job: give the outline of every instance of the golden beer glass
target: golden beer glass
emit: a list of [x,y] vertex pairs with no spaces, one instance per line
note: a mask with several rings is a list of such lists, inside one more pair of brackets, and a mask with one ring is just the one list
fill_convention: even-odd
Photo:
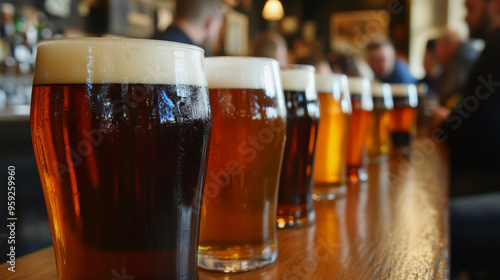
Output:
[[381,157],[389,152],[390,144],[390,134],[389,130],[390,116],[390,112],[393,108],[392,90],[389,84],[374,82],[371,84],[373,100],[373,110],[370,115],[369,127],[369,132],[366,143],[367,149],[367,154],[370,162],[377,162]]
[[373,109],[373,102],[370,82],[368,78],[350,77],[348,81],[351,98],[352,111],[351,120],[348,137],[346,161],[347,169],[347,183],[356,183],[368,180],[368,174],[366,171],[364,159],[366,148],[366,141],[369,131],[370,114]]
[[345,75],[329,74],[316,74],[316,86],[320,103],[320,111],[321,119],[318,128],[318,132],[314,165],[314,180],[313,199],[318,200],[330,200],[345,193],[346,189],[346,150],[349,127],[351,115],[351,101],[349,91],[347,78]]
[[286,111],[281,82],[278,62],[274,59],[243,57],[215,57],[206,59],[206,69],[213,119],[213,132],[211,136],[207,176],[205,183],[199,241],[198,264],[202,268],[226,272],[237,272],[257,269],[275,261],[277,256],[276,229],[277,196],[281,166],[286,136]]

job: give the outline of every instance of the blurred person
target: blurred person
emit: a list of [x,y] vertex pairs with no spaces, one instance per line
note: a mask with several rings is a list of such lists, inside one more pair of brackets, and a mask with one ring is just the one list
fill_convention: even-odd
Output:
[[479,54],[479,50],[473,46],[473,42],[464,40],[460,36],[455,30],[445,29],[442,32],[436,43],[436,47],[435,52],[437,60],[442,66],[442,72],[439,76],[436,86],[436,92],[441,106],[452,108],[457,101],[460,100],[461,93],[464,85],[467,80],[468,75],[472,66]]
[[164,32],[155,35],[155,39],[171,41],[200,46],[205,50],[205,56],[213,56],[212,47],[218,38],[221,26],[223,22],[223,3],[219,0],[176,0],[176,10],[173,22]]
[[[471,29],[471,35],[485,39],[485,47],[472,69],[465,85],[461,103],[455,107],[439,127],[433,131],[433,139],[438,142],[445,142],[449,148],[450,160],[450,191],[451,273],[452,279],[464,278],[469,279],[500,279],[499,255],[500,249],[500,128],[500,78],[500,0],[467,1],[468,10],[467,21]],[[477,29],[486,22],[487,26]],[[481,7],[479,16],[477,7]]]
[[273,58],[277,60],[280,64],[280,66],[284,66],[288,65],[288,53],[287,44],[285,39],[280,33],[273,31],[264,31],[264,32],[257,34],[254,38],[252,42],[252,48],[251,55],[257,57],[262,57]]
[[353,56],[348,55],[341,53],[335,52],[331,52],[328,56],[329,63],[331,68],[334,73],[340,74],[344,74],[348,76],[361,76],[361,74],[357,64]]
[[466,0],[465,3],[468,12],[465,19],[468,25],[469,29],[469,35],[471,38],[482,39],[486,38],[486,32],[491,20],[489,16],[486,15],[487,11],[488,4],[489,0]]
[[423,61],[423,65],[426,75],[418,82],[428,85],[428,92],[427,96],[433,96],[436,90],[437,80],[441,72],[441,67],[439,62],[437,59],[435,51],[437,39],[430,39],[427,43]]
[[374,73],[376,78],[381,82],[388,83],[416,83],[417,80],[411,75],[407,64],[401,60],[397,59],[395,49],[392,43],[388,40],[384,38],[379,38],[372,41],[367,45],[366,49],[367,61]]

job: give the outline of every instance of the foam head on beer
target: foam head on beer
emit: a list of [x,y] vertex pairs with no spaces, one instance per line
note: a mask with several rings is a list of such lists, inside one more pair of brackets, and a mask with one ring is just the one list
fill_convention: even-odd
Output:
[[390,84],[387,83],[373,82],[371,84],[373,98],[383,99],[386,109],[392,109],[394,105],[393,106],[392,94],[392,90]]
[[323,73],[319,74],[316,74],[316,87],[318,94],[333,94],[335,100],[341,101],[342,109],[343,113],[351,113],[351,104],[348,83],[348,79],[346,75],[340,74],[328,74]]
[[208,84],[208,88],[215,88],[226,89],[230,88],[241,89],[266,89],[268,96],[273,97],[278,92],[282,92],[282,84],[280,79],[274,78],[279,76],[279,65],[276,60],[268,58],[242,57],[211,57],[205,59],[205,65]]
[[305,91],[307,99],[312,100],[317,98],[316,94],[315,75],[315,69],[313,66],[301,65],[292,65],[285,67],[281,68],[281,78],[283,86],[283,91]]
[[369,78],[357,77],[349,77],[348,80],[349,89],[351,97],[360,96],[362,103],[362,108],[367,111],[373,110],[373,104],[371,86]]
[[391,88],[393,97],[396,98],[408,98],[408,104],[413,108],[417,107],[418,103],[418,93],[417,88],[415,84],[391,84]]
[[50,39],[39,42],[37,50],[36,69],[34,76],[34,85],[52,84],[103,84],[108,83],[131,84],[178,84],[202,86],[206,86],[206,77],[200,63],[203,59],[204,53],[202,49],[195,46],[177,43],[151,40],[115,38],[64,38],[64,40],[58,39]]

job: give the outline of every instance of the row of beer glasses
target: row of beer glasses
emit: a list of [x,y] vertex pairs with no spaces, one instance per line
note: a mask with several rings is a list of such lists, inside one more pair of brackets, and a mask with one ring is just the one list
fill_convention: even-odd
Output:
[[[202,49],[181,44],[145,40],[81,38],[48,40],[39,44],[35,69],[31,121],[33,144],[51,225],[59,279],[108,279],[117,271],[141,279],[195,279],[197,265],[212,270],[235,272],[257,269],[275,261],[277,257],[276,227],[288,227],[312,223],[315,218],[312,199],[331,199],[345,190],[345,178],[352,182],[367,180],[363,165],[363,151],[370,123],[370,112],[378,103],[372,99],[369,81],[361,78],[351,79],[336,75],[315,75],[313,67],[296,65],[280,70],[277,61],[271,59],[234,57],[204,58]],[[402,143],[404,125],[390,123],[395,139]],[[403,94],[394,99],[394,106],[412,106],[414,102]],[[405,110],[397,119],[411,117]]]

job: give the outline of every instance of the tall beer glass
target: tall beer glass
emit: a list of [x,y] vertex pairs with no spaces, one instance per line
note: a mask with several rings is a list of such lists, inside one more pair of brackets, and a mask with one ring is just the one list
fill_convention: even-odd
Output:
[[356,183],[366,181],[368,177],[364,163],[364,157],[366,148],[365,145],[369,130],[370,114],[373,109],[373,103],[369,78],[363,78],[353,77],[349,79],[349,88],[351,96],[352,112],[351,120],[348,137],[346,161],[347,167],[347,181],[350,183]]
[[211,118],[202,49],[188,45],[149,40],[105,38],[49,39],[38,44],[31,111],[31,134],[51,227],[59,279],[112,279],[118,276],[140,279],[186,279],[196,277],[196,254],[199,219],[199,207],[207,162],[207,151],[211,128]]
[[366,144],[368,157],[371,162],[376,161],[380,159],[380,157],[388,153],[390,144],[390,135],[389,130],[390,116],[390,112],[393,108],[392,90],[389,84],[375,82],[371,84],[374,108],[370,115],[369,127],[369,132]]
[[345,75],[327,74],[316,74],[316,80],[317,90],[320,103],[320,109],[321,119],[318,129],[318,135],[314,165],[314,182],[313,199],[318,200],[326,199],[330,200],[346,192],[346,167],[345,162],[347,139],[351,114],[351,102],[349,93],[347,77]]
[[411,144],[411,141],[416,132],[416,123],[418,99],[418,95],[416,85],[412,84],[393,84],[391,85],[393,96],[394,108],[391,112],[390,123],[390,129],[392,140],[392,145],[395,151],[400,152],[408,152]]
[[315,218],[314,206],[312,198],[313,184],[313,175],[316,138],[320,114],[315,83],[315,67],[303,65],[290,65],[281,69],[281,76],[287,110],[287,136],[279,189],[278,201],[277,224],[279,228],[297,226],[313,222]]
[[213,132],[211,138],[207,177],[204,192],[199,244],[199,266],[207,269],[228,272],[236,272],[256,269],[275,261],[277,256],[276,229],[277,194],[283,153],[286,135],[286,110],[283,95],[278,62],[274,59],[242,57],[217,57],[206,59],[206,68],[213,118]]

